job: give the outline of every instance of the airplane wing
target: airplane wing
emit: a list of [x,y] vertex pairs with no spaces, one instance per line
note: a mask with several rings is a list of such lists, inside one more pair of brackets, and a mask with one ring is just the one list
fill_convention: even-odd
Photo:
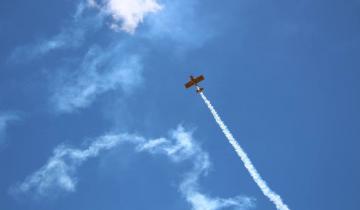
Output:
[[191,80],[187,83],[185,84],[185,88],[189,88],[194,85],[198,85],[197,84],[205,79],[203,75],[201,75],[195,78],[196,79],[191,78]]
[[201,75],[195,79],[195,83],[199,83],[199,82],[204,80],[205,79],[203,75]]
[[195,84],[193,81],[189,81],[189,82],[185,84],[185,88],[189,88]]

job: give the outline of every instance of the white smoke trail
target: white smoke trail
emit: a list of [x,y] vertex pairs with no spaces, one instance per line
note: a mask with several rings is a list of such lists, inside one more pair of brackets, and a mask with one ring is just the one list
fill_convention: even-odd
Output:
[[243,149],[235,139],[216,111],[215,109],[210,102],[202,92],[200,94],[202,98],[208,107],[212,114],[215,120],[220,127],[222,131],[225,135],[229,142],[233,147],[240,158],[253,179],[258,186],[266,197],[268,197],[270,201],[274,203],[274,204],[278,210],[289,210],[288,206],[284,203],[283,202],[280,196],[269,188],[267,184],[262,178]]

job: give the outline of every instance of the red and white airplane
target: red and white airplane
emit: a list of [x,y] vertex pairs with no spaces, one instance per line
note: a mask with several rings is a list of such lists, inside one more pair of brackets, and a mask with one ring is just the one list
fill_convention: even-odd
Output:
[[196,92],[199,93],[203,92],[204,88],[201,87],[197,84],[200,82],[204,80],[205,79],[203,75],[201,75],[195,78],[192,76],[190,76],[190,81],[185,84],[185,88],[189,88],[193,86],[197,87],[196,88]]

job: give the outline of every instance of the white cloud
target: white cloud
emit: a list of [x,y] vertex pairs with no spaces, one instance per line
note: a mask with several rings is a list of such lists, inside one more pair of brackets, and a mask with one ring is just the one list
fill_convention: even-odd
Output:
[[101,4],[94,0],[89,0],[88,4],[99,9],[104,13],[111,15],[114,21],[110,25],[112,29],[117,30],[122,30],[131,34],[133,34],[140,23],[142,23],[145,17],[146,16],[152,13],[156,13],[162,9],[162,6],[155,0],[103,0]]
[[206,175],[211,164],[207,153],[202,150],[194,141],[191,131],[185,130],[182,126],[178,126],[178,128],[170,132],[170,138],[160,138],[152,140],[147,140],[139,135],[121,134],[113,134],[105,135],[95,140],[86,148],[82,150],[70,148],[65,146],[60,146],[54,150],[54,154],[43,167],[25,179],[25,181],[11,188],[11,192],[16,194],[21,193],[30,193],[36,196],[44,196],[53,195],[55,191],[72,192],[76,191],[76,186],[77,182],[76,171],[81,164],[90,158],[98,156],[103,151],[108,150],[126,142],[134,144],[137,152],[148,152],[155,155],[160,154],[165,155],[171,159],[174,163],[179,163],[185,161],[193,161],[193,168],[186,174],[179,187],[180,191],[185,198],[187,202],[191,205],[193,210],[218,210],[228,208],[240,210],[245,210],[254,207],[254,199],[243,196],[238,196],[231,198],[214,198],[201,192],[198,181],[202,176]]
[[114,90],[120,87],[126,94],[142,82],[142,66],[139,56],[130,54],[124,55],[123,51],[124,49],[120,46],[113,46],[108,49],[103,49],[99,47],[94,47],[90,48],[84,57],[82,62],[79,67],[78,67],[70,73],[69,66],[62,70],[56,79],[56,81],[52,81],[53,85],[53,92],[51,100],[57,111],[62,113],[71,112],[78,109],[83,108],[91,104],[97,96],[111,90]]
[[108,25],[116,31],[121,30],[133,34],[140,24],[147,18],[146,24],[146,28],[140,36],[147,37],[151,42],[165,41],[163,40],[170,41],[171,45],[176,45],[176,48],[182,49],[196,48],[203,45],[208,40],[214,36],[213,26],[200,16],[201,2],[197,0],[161,0],[161,4],[156,0],[88,0],[88,6],[99,9],[101,14],[110,15],[112,18],[112,22]]

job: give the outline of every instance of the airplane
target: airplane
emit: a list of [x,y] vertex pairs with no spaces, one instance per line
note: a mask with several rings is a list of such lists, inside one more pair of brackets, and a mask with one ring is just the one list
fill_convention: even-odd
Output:
[[199,93],[203,92],[204,88],[201,87],[197,84],[200,82],[204,80],[205,79],[203,75],[201,75],[195,78],[192,76],[190,76],[190,81],[185,84],[185,88],[187,89],[193,86],[197,87],[196,88],[196,92]]

